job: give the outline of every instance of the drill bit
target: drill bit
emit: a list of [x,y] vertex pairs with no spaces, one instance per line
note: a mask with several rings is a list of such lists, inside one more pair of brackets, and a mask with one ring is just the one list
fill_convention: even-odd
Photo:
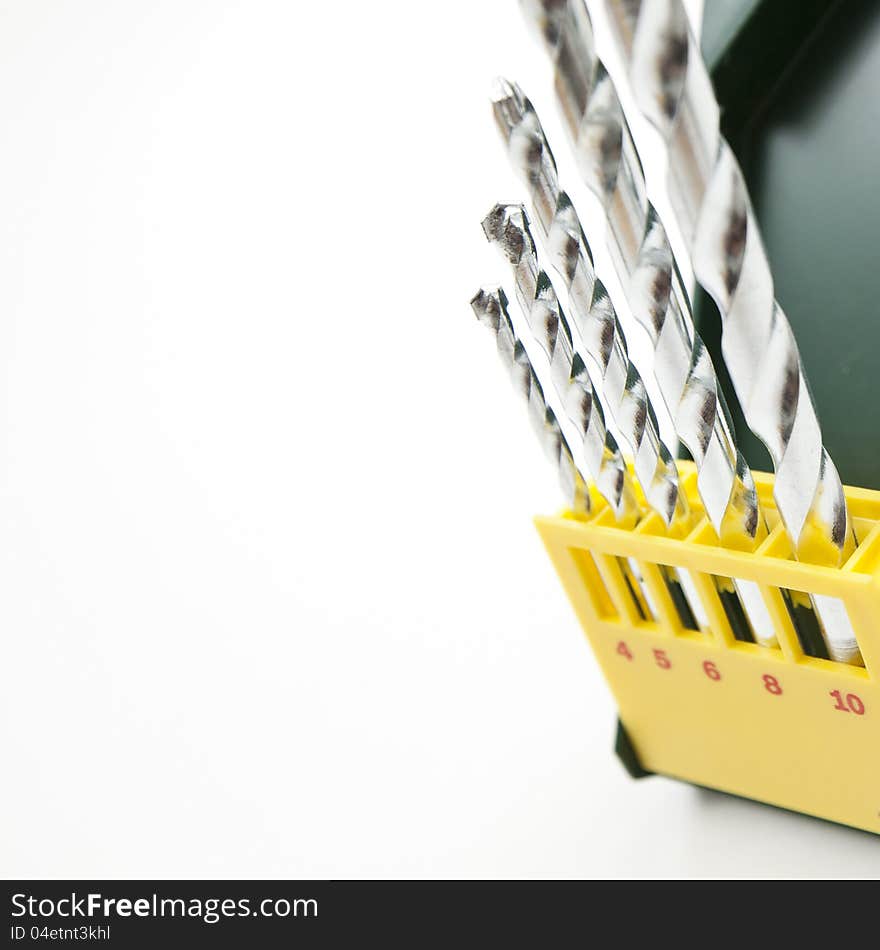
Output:
[[516,336],[507,308],[507,298],[502,288],[486,289],[481,288],[471,301],[471,306],[478,320],[495,334],[498,353],[510,374],[514,387],[526,403],[532,425],[547,456],[556,469],[566,502],[574,513],[583,516],[590,514],[591,508],[590,496],[585,480],[579,471],[565,437],[551,408],[547,405],[543,391],[522,344]]
[[[633,453],[635,473],[651,506],[662,512],[668,511],[667,501],[671,484],[678,491],[678,472],[671,455],[660,437],[655,416],[639,372],[629,358],[624,335],[605,287],[596,279],[591,253],[569,195],[559,189],[555,163],[530,103],[513,84],[498,79],[493,99],[493,108],[497,123],[517,167],[529,188],[534,216],[555,267],[566,285],[576,328],[585,352],[594,363],[601,377],[600,400]],[[517,265],[533,270],[537,266],[522,254]],[[523,244],[528,244],[530,236],[524,222]],[[663,515],[669,527],[668,514]]]
[[[613,438],[606,430],[600,406],[585,364],[574,348],[572,332],[548,275],[540,267],[524,209],[519,205],[494,205],[482,224],[488,240],[498,247],[513,269],[517,297],[530,329],[549,361],[553,385],[573,424],[582,438],[585,458],[599,490],[613,508],[619,520],[634,526],[639,516],[625,463]],[[677,471],[673,466],[671,471],[657,471],[658,478],[643,483],[649,502],[661,515],[667,525],[687,522],[687,503],[679,489]]]
[[[690,307],[663,223],[647,196],[643,171],[612,80],[595,53],[591,22],[582,4],[559,0],[532,0],[522,5],[538,30],[554,64],[556,95],[582,176],[603,205],[609,227],[611,255],[633,315],[648,332],[654,354],[653,373],[678,435],[693,457],[698,471],[697,486],[708,517],[722,545],[754,552],[768,535],[752,474],[736,445],[733,429],[709,353],[695,328]],[[534,109],[524,96],[518,102],[508,101],[509,151],[533,190],[548,191],[548,182],[555,182],[555,162]],[[775,628],[757,585],[736,578],[735,585],[756,639],[769,647],[776,644]]]
[[[526,401],[532,423],[546,453],[556,468],[563,492],[574,513],[582,517],[591,514],[591,503],[589,489],[552,409],[548,406],[540,383],[522,343],[517,337],[508,310],[508,300],[502,288],[480,289],[470,302],[478,320],[495,334],[497,349],[503,362],[509,370],[515,388]],[[617,558],[618,566],[638,612],[645,619],[655,619],[656,607],[638,564],[634,559]]]
[[[649,120],[659,129],[669,151],[668,189],[692,258],[696,279],[714,299],[722,317],[722,351],[748,424],[769,450],[776,473],[773,496],[797,558],[828,567],[841,567],[855,548],[855,538],[840,477],[823,444],[821,430],[792,329],[775,297],[774,282],[742,172],[719,127],[720,112],[707,70],[680,0],[606,0],[615,36],[627,63],[636,101]],[[842,602],[815,594],[814,602],[822,622],[829,654],[836,661],[862,663],[855,634]]]
[[[640,517],[626,467],[611,434],[605,430],[601,409],[583,360],[575,349],[572,332],[547,274],[540,266],[525,211],[521,205],[499,205],[483,220],[483,228],[488,240],[497,245],[513,269],[517,296],[531,331],[550,362],[550,374],[555,389],[577,431],[582,434],[587,464],[601,493],[611,504],[622,526],[633,527]],[[694,526],[687,499],[680,487],[678,471],[664,446],[665,460],[659,450],[640,479],[649,504],[660,515],[671,536],[682,537]],[[708,619],[694,581],[687,570],[676,570],[681,588],[666,570],[662,572],[684,627],[708,629]],[[636,564],[631,562],[631,566],[655,615],[656,610]],[[621,512],[620,494],[628,499],[626,510]]]
[[[633,314],[647,330],[654,350],[654,370],[659,388],[681,439],[694,458],[699,473],[698,486],[709,519],[723,542],[750,551],[767,535],[752,475],[736,446],[711,360],[698,334],[662,222],[646,195],[643,172],[611,80],[593,53],[591,24],[580,4],[545,0],[531,4],[556,65],[556,90],[586,183],[603,203],[610,228],[615,264]],[[531,103],[521,101],[519,127],[530,139],[529,148],[515,148],[511,137],[511,152],[531,181],[540,182],[538,167],[540,161],[543,181],[550,180],[546,168],[555,168],[547,142]]]

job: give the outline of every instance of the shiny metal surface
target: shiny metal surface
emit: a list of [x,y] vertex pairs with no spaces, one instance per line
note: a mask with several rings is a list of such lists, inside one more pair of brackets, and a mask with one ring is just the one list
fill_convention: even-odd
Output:
[[[607,432],[599,403],[582,359],[575,353],[570,329],[548,275],[540,268],[534,243],[528,230],[525,212],[521,205],[494,205],[482,224],[487,239],[500,249],[513,271],[517,298],[535,340],[549,360],[549,377],[570,421],[580,438],[586,467],[600,493],[609,504],[620,522],[631,525],[637,523],[640,513],[626,465],[612,436]],[[676,487],[674,500],[666,505],[674,510],[678,495]]]
[[596,279],[592,257],[576,211],[568,195],[559,188],[556,165],[532,105],[517,86],[504,80],[498,80],[493,95],[493,112],[513,163],[529,189],[533,215],[544,245],[569,294],[570,314],[583,351],[602,380],[597,389],[603,409],[614,421],[633,456],[635,473],[651,506],[668,519],[670,486],[677,491],[678,473],[673,458],[660,437],[656,419],[639,372],[629,359],[625,337],[612,303],[603,285]]
[[498,352],[511,377],[514,387],[526,404],[531,422],[546,455],[556,469],[566,502],[576,514],[590,514],[591,507],[589,491],[552,409],[547,405],[543,391],[522,344],[517,338],[507,308],[508,301],[502,288],[480,289],[471,301],[471,306],[478,320],[494,333]]
[[[627,469],[612,435],[606,431],[600,405],[582,357],[575,349],[572,333],[548,275],[540,266],[525,210],[521,205],[499,205],[495,206],[483,222],[483,230],[489,240],[498,247],[513,269],[517,297],[535,340],[550,361],[550,377],[571,421],[582,437],[586,466],[602,496],[608,501],[621,524],[633,527],[641,516]],[[671,459],[668,468],[660,464],[656,469],[647,500],[675,535],[684,536],[694,524],[686,497],[680,488],[678,471]],[[708,629],[708,618],[692,580],[684,569],[665,570],[664,577],[667,584],[680,583],[691,613],[700,629]],[[647,587],[636,566],[631,565],[637,585],[632,590],[642,590],[648,611],[656,611]],[[694,625],[684,612],[680,618],[685,626]]]
[[[696,278],[715,300],[722,317],[722,350],[748,425],[768,448],[776,471],[774,497],[797,557],[810,563],[840,567],[854,550],[855,539],[839,476],[824,447],[820,426],[791,327],[775,296],[773,279],[742,173],[719,128],[719,110],[707,70],[680,0],[604,0],[627,65],[637,103],[661,133],[669,149],[669,193],[692,257]],[[846,613],[814,600],[822,621],[831,658],[852,663],[861,662],[858,645]]]
[[[607,217],[611,255],[634,316],[647,329],[654,351],[653,372],[678,434],[697,464],[699,493],[715,531],[724,545],[753,552],[768,535],[751,472],[736,444],[732,426],[709,353],[695,329],[692,312],[662,221],[647,197],[643,170],[612,80],[595,52],[591,21],[583,4],[566,0],[525,0],[522,6],[541,37],[554,66],[555,92],[583,179],[601,201]],[[551,154],[533,108],[522,122],[532,135],[531,149],[519,148],[515,154],[536,190],[547,177],[548,158],[538,161],[539,152]],[[773,624],[759,590],[752,584],[733,579],[757,641],[770,646],[777,643]]]
[[662,221],[646,195],[643,171],[613,83],[595,53],[591,23],[582,3],[531,0],[523,5],[537,29],[554,64],[556,95],[584,180],[604,205],[611,237],[610,250],[634,317],[647,329],[654,351],[654,375],[679,437],[693,456],[698,469],[698,488],[710,521],[724,544],[753,551],[767,534],[751,473],[737,447],[710,356],[695,329],[689,304]]
[[[576,461],[552,409],[548,406],[540,383],[522,343],[517,337],[508,310],[508,300],[502,288],[479,289],[470,303],[479,321],[495,334],[498,353],[509,372],[515,388],[527,404],[532,425],[547,456],[556,468],[566,502],[575,513],[585,515],[590,514],[591,506],[588,484]],[[657,620],[657,606],[635,558],[618,558],[618,565],[626,580],[638,610],[646,620]],[[689,607],[702,627],[708,627],[708,620],[689,577],[679,576],[687,572],[679,572],[678,583],[696,599]],[[668,585],[677,583],[668,570],[662,573]]]

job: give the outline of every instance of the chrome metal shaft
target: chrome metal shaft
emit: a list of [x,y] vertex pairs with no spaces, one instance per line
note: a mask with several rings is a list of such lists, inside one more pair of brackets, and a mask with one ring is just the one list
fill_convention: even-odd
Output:
[[[723,545],[753,552],[768,535],[752,474],[736,444],[732,425],[709,353],[695,328],[691,309],[663,223],[647,196],[643,170],[613,82],[595,52],[591,21],[582,3],[569,0],[532,0],[523,4],[532,23],[536,26],[554,65],[556,95],[582,177],[605,209],[613,261],[632,312],[648,333],[654,352],[653,372],[678,435],[694,459],[698,472],[697,486],[709,520]],[[752,582],[734,581],[757,640],[770,646],[776,643],[775,629],[759,590]],[[531,150],[519,149],[517,160],[534,164],[530,173],[535,180],[534,157],[550,151],[533,109],[526,116],[532,137]]]
[[[678,487],[678,472],[671,454],[660,437],[655,416],[641,376],[629,358],[624,334],[609,296],[595,274],[591,253],[575,209],[568,195],[560,190],[555,163],[531,104],[514,84],[499,79],[493,97],[493,108],[496,120],[516,169],[524,179],[530,194],[533,216],[553,264],[566,285],[574,325],[584,352],[598,372],[603,384],[597,388],[602,407],[614,422],[633,456],[635,473],[651,506],[662,512],[668,526],[670,485]],[[522,241],[527,244],[528,233]]]
[[[604,205],[612,239],[611,250],[631,311],[649,333],[654,352],[654,375],[677,432],[698,467],[698,487],[710,521],[725,544],[752,551],[767,534],[752,475],[737,447],[711,359],[694,326],[691,310],[662,221],[646,195],[643,171],[613,83],[595,54],[591,23],[581,3],[544,1],[526,4],[536,21],[555,66],[555,86],[567,129],[586,182]],[[521,162],[549,150],[542,131],[534,135],[531,153],[518,152]],[[533,131],[541,129],[532,108],[528,121]]]
[[[717,303],[722,319],[722,350],[748,425],[768,448],[776,471],[774,497],[797,558],[829,567],[840,567],[854,550],[855,539],[839,474],[823,446],[822,434],[792,329],[775,297],[774,282],[741,169],[719,128],[720,112],[707,70],[680,0],[605,0],[620,48],[625,56],[637,104],[660,131],[669,147],[669,193],[692,257],[696,277]],[[861,663],[857,640],[843,606],[832,598],[814,597],[832,659]]]
[[510,375],[515,388],[527,405],[531,422],[547,457],[555,467],[566,502],[574,513],[585,515],[590,513],[591,507],[589,491],[553,411],[547,404],[543,391],[521,341],[517,338],[508,312],[506,295],[501,288],[479,289],[470,303],[479,321],[494,333],[498,352]]
[[[540,266],[525,211],[521,205],[496,205],[482,223],[487,239],[499,247],[513,269],[518,300],[534,337],[548,358],[553,385],[572,422],[582,436],[586,461],[598,489],[617,515],[618,523],[633,527],[641,515],[636,502],[628,472],[613,437],[605,429],[602,412],[582,357],[576,350],[571,330],[548,276]],[[674,536],[684,536],[693,526],[689,505],[679,483],[678,470],[670,458],[668,468],[659,459],[651,482],[643,485],[648,501]],[[671,593],[680,584],[687,606],[679,611],[682,624],[707,629],[710,623],[693,579],[686,570],[676,568],[677,582],[666,569],[662,573]],[[629,565],[651,611],[656,616],[657,610],[637,563],[629,558]]]
[[[584,361],[575,349],[572,333],[549,277],[540,266],[525,212],[521,205],[496,205],[482,222],[487,239],[497,246],[512,267],[518,300],[534,338],[549,360],[552,383],[572,423],[582,438],[585,460],[601,494],[608,501],[619,520],[628,520],[635,524],[639,515],[625,463],[613,438],[606,429],[601,409]],[[669,474],[650,485],[654,490],[649,502],[668,524],[687,517],[686,501],[679,489],[677,470],[673,467]]]
[[[516,335],[507,307],[507,297],[501,288],[480,290],[470,302],[477,318],[495,334],[498,352],[511,374],[515,387],[527,402],[531,419],[547,454],[556,467],[564,495],[575,513],[586,515],[590,513],[591,504],[588,486],[553,412],[547,404],[542,387],[525,348]],[[657,607],[637,561],[633,558],[617,558],[619,569],[633,597],[634,605],[641,616],[650,620],[657,619]]]

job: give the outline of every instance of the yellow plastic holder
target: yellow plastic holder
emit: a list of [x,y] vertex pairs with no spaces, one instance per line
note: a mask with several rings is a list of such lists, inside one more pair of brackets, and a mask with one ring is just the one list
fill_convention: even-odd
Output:
[[[773,475],[754,475],[771,532],[755,554],[722,548],[704,516],[685,539],[666,538],[659,516],[647,516],[634,530],[619,529],[607,508],[582,521],[569,514],[535,519],[538,530],[616,700],[624,732],[642,769],[880,834],[880,492],[848,487],[845,491],[859,544],[842,569],[819,567],[795,561],[772,499]],[[845,606],[860,644],[864,668],[805,655],[787,610],[784,592],[803,603],[809,593],[839,598]],[[735,639],[711,575],[754,581],[760,589],[776,628],[778,647],[771,648]],[[712,627],[705,633],[683,628],[660,575],[661,566],[686,568],[693,575]],[[620,570],[620,557],[636,559],[657,603],[656,620],[644,620],[632,603],[632,595]],[[679,461],[683,487],[693,508],[701,511],[693,464]]]

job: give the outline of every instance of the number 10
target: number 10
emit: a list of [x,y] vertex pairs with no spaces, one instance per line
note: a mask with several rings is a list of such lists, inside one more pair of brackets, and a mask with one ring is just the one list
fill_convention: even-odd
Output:
[[844,698],[839,690],[835,690],[830,692],[831,697],[835,699],[835,704],[834,708],[840,711],[851,712],[859,716],[865,715],[865,707],[863,702],[857,695],[850,693]]

